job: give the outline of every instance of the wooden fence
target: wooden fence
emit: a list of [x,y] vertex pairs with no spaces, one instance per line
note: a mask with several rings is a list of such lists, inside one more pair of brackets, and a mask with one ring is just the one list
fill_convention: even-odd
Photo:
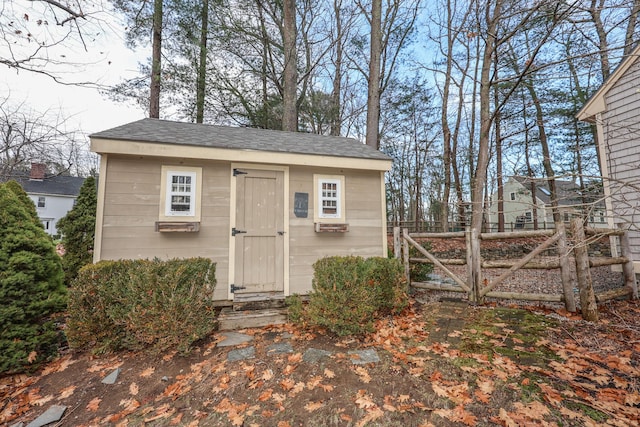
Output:
[[[559,223],[554,229],[544,230],[490,233],[479,233],[480,240],[505,240],[517,238],[547,238],[533,250],[520,259],[490,260],[482,260],[480,250],[480,242],[472,240],[470,230],[441,233],[409,233],[407,229],[394,226],[393,233],[395,257],[403,260],[406,275],[409,282],[415,288],[466,293],[469,299],[478,303],[483,303],[485,298],[495,298],[550,302],[563,302],[568,311],[576,312],[576,304],[574,293],[577,284],[582,315],[589,320],[597,320],[597,303],[611,299],[627,295],[634,299],[638,299],[638,289],[635,279],[627,234],[623,229],[586,229],[580,219],[575,219],[571,224],[571,234],[568,238],[564,223]],[[520,269],[559,269],[562,283],[562,294],[553,294],[512,292],[496,292],[495,288]],[[608,266],[621,264],[625,283],[623,287],[598,294],[594,293],[590,271],[590,267]],[[450,239],[452,238],[465,239],[466,255],[465,259],[439,259],[422,246],[418,241],[425,239]],[[410,263],[433,263],[453,281],[455,285],[438,284],[429,282],[412,282],[410,275]],[[590,240],[598,236],[619,236],[621,257],[589,257],[587,249]],[[506,270],[495,279],[483,278],[482,269],[500,269]],[[466,275],[461,277],[448,269],[447,265],[466,265]],[[558,256],[541,259],[537,257],[555,244]],[[413,258],[409,255],[410,247],[414,247],[425,258]],[[575,273],[571,266],[572,262],[575,266]]]

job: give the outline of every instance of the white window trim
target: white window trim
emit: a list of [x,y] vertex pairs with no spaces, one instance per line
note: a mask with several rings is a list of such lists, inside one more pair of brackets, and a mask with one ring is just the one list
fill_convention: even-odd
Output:
[[[345,204],[345,177],[342,175],[318,175],[314,174],[314,222],[319,223],[346,223]],[[337,213],[328,215],[326,214],[322,214],[322,183],[337,183]]]
[[[44,196],[38,196],[38,200],[37,200],[36,204],[38,208],[45,208],[46,206],[46,197]],[[40,206],[40,203],[42,199],[42,206]]]
[[[202,168],[196,167],[174,166],[162,166],[161,180],[160,199],[159,220],[164,221],[200,221],[201,217],[202,179]],[[176,175],[192,176],[192,185],[190,209],[188,212],[170,212],[171,184],[171,178]]]

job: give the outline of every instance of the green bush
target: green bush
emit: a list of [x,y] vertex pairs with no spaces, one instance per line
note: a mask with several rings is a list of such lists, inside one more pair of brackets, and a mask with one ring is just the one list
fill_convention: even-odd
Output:
[[401,311],[407,306],[406,285],[401,264],[398,260],[385,258],[367,258],[349,256],[345,257],[330,257],[319,260],[314,264],[313,290],[309,297],[309,302],[305,310],[301,310],[296,300],[291,300],[290,305],[293,309],[292,321],[298,316],[301,322],[324,327],[339,336],[354,335],[372,332],[376,318]]
[[32,202],[18,185],[0,185],[0,374],[16,372],[32,369],[55,356],[64,337],[59,333],[54,321],[54,316],[66,308],[66,290],[63,283],[63,273],[60,260],[52,240],[45,232],[35,212]]
[[94,177],[87,177],[80,189],[79,195],[73,208],[62,218],[57,222],[57,228],[62,235],[62,242],[65,252],[62,260],[66,283],[70,284],[72,280],[76,277],[80,268],[92,262],[95,229],[97,200],[96,189],[96,181]]
[[190,258],[192,259],[104,261],[81,268],[76,279],[72,283],[69,298],[69,315],[67,337],[72,348],[91,348],[96,354],[124,349],[160,352],[174,347],[185,354],[194,342],[208,335],[216,327],[216,318],[213,305],[213,294],[215,287],[215,264],[207,258]]

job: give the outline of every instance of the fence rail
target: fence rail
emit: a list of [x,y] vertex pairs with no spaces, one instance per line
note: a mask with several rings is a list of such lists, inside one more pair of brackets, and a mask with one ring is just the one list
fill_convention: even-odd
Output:
[[[597,303],[622,296],[627,295],[634,299],[638,299],[638,291],[627,233],[621,229],[603,229],[585,228],[581,220],[576,218],[570,224],[570,237],[567,234],[564,223],[557,224],[553,229],[524,231],[523,230],[497,233],[479,233],[479,240],[505,240],[519,238],[547,238],[529,253],[517,260],[482,260],[480,253],[480,241],[472,241],[472,234],[468,228],[464,231],[432,232],[411,232],[408,228],[392,227],[395,257],[403,260],[405,273],[411,286],[420,289],[466,293],[470,300],[482,303],[486,297],[507,299],[552,302],[564,302],[567,311],[577,311],[573,289],[579,288],[580,306],[583,316],[589,320],[597,320]],[[520,269],[560,269],[562,284],[562,294],[549,294],[495,291],[494,289]],[[625,282],[622,288],[610,290],[596,295],[593,290],[590,267],[621,264]],[[464,259],[449,259],[439,258],[432,254],[418,242],[422,239],[450,239],[452,238],[465,238],[466,255]],[[590,237],[602,235],[620,236],[621,257],[589,257],[587,250]],[[412,282],[410,275],[410,263],[432,263],[456,284],[444,284],[428,282]],[[499,277],[490,280],[483,277],[482,269],[506,269]],[[557,257],[553,259],[535,259],[553,245],[557,246]],[[462,277],[451,271],[446,265],[467,265],[466,274]],[[424,258],[409,257],[410,247],[415,248]],[[575,272],[570,268],[571,264],[575,265]]]

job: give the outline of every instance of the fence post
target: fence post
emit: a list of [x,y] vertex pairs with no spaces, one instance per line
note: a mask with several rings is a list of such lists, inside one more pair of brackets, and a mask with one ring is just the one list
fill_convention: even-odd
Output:
[[560,236],[557,244],[559,259],[563,292],[565,308],[568,312],[576,312],[576,306],[574,292],[574,279],[570,268],[569,261],[570,251],[567,242],[566,229],[563,223],[559,222],[556,227],[556,231]]
[[598,313],[589,265],[588,250],[584,230],[583,221],[579,218],[575,218],[571,221],[575,242],[574,250],[580,298],[581,311],[584,319],[590,321],[598,321]]
[[[631,299],[638,299],[638,288],[635,276],[632,254],[629,240],[628,235],[626,229],[620,237],[620,242],[621,256],[626,258],[629,260],[622,265],[623,272],[625,281],[625,285],[631,289]],[[618,224],[619,229],[623,229],[622,224]]]
[[[411,283],[410,271],[409,252],[409,244],[407,238],[402,238],[402,244],[403,260],[405,276],[407,281],[407,286],[410,287]],[[409,234],[407,229],[403,227],[402,231],[403,237],[405,237]]]
[[394,225],[393,230],[393,240],[394,254],[394,258],[398,259],[399,261],[401,258],[401,241],[400,236],[401,230],[400,232],[400,227]]
[[480,303],[481,264],[480,255],[480,245],[478,233],[473,233],[471,227],[466,225],[465,229],[466,251],[466,256],[468,272],[468,285],[471,290],[469,297],[470,301],[472,301]]

